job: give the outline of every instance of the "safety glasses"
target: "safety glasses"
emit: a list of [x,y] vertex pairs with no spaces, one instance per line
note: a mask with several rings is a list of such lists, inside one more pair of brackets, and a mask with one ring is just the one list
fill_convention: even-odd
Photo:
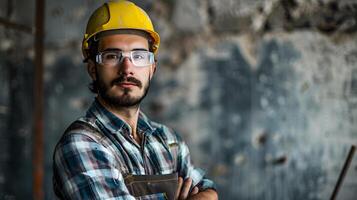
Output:
[[145,67],[150,65],[154,63],[154,54],[151,52],[143,50],[135,50],[133,51],[126,52],[120,51],[107,51],[101,52],[96,55],[96,62],[105,66],[111,67],[115,67],[116,66],[123,61],[125,57],[128,57],[135,67]]

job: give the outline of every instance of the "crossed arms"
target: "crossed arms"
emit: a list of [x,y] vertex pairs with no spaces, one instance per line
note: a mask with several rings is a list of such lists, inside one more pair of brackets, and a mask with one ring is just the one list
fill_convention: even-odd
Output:
[[[131,196],[125,184],[122,174],[117,167],[118,166],[116,157],[105,147],[84,134],[73,134],[63,140],[60,145],[56,148],[54,156],[54,170],[58,175],[57,185],[60,185],[62,196],[66,199],[110,199],[135,200],[135,197]],[[191,164],[188,149],[184,142],[179,152],[178,166],[180,175],[187,179],[179,178],[176,199],[182,200],[183,199],[214,199],[219,199],[216,191],[211,187],[213,183],[209,180],[204,178],[200,174]],[[191,186],[193,182],[197,182],[200,179],[199,183],[190,191]],[[147,199],[154,199],[158,197],[154,194],[147,197]]]

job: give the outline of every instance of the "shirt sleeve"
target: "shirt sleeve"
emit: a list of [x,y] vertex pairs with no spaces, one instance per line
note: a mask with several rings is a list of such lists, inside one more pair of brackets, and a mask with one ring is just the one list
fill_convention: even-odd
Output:
[[205,173],[202,169],[194,167],[191,160],[189,149],[185,142],[179,137],[178,142],[179,147],[178,150],[178,168],[179,176],[186,178],[190,177],[193,181],[193,186],[197,186],[198,187],[200,191],[207,189],[212,189],[216,190],[216,187],[213,181],[207,178],[206,179]]
[[135,200],[135,198],[129,194],[129,192],[125,185],[122,174],[116,166],[117,162],[111,152],[107,150],[104,146],[96,142],[89,137],[83,134],[72,134],[63,138],[55,150],[54,157],[54,172],[58,178],[57,183],[60,189],[61,195],[66,199],[107,199],[130,200]]

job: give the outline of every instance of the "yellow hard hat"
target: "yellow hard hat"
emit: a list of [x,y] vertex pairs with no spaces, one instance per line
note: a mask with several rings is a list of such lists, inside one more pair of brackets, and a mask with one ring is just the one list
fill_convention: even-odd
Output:
[[129,29],[137,30],[146,32],[152,37],[153,41],[153,53],[156,53],[159,47],[160,42],[160,38],[158,33],[154,29],[153,25],[149,17],[146,12],[132,2],[124,0],[116,0],[107,2],[96,10],[94,12],[89,19],[86,30],[83,40],[82,45],[82,52],[84,57],[87,58],[88,57],[89,43],[88,45],[89,40],[99,33],[106,31],[112,30]]

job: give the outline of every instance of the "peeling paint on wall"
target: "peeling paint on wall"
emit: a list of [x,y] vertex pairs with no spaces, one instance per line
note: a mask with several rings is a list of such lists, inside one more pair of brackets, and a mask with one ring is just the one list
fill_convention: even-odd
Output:
[[[256,0],[186,1],[134,1],[148,11],[162,39],[158,59],[158,69],[142,109],[153,119],[170,125],[184,137],[189,145],[194,163],[207,170],[208,175],[217,183],[221,199],[328,199],[350,145],[357,143],[357,87],[356,2],[352,0],[325,0],[319,1],[297,0]],[[104,1],[85,0],[77,1],[50,1],[46,5],[45,103],[45,185],[46,199],[53,199],[51,182],[52,152],[55,144],[68,124],[86,111],[93,98],[86,86],[90,81],[81,57],[80,45],[86,21],[92,11]],[[22,199],[31,195],[30,161],[31,157],[31,111],[33,52],[31,35],[0,26],[0,151],[0,195],[0,199],[7,197]],[[1,2],[0,16],[31,27],[33,2],[10,1],[11,6],[6,2]],[[353,199],[356,195],[356,158],[341,191],[341,199]],[[21,183],[12,177],[25,177]]]

